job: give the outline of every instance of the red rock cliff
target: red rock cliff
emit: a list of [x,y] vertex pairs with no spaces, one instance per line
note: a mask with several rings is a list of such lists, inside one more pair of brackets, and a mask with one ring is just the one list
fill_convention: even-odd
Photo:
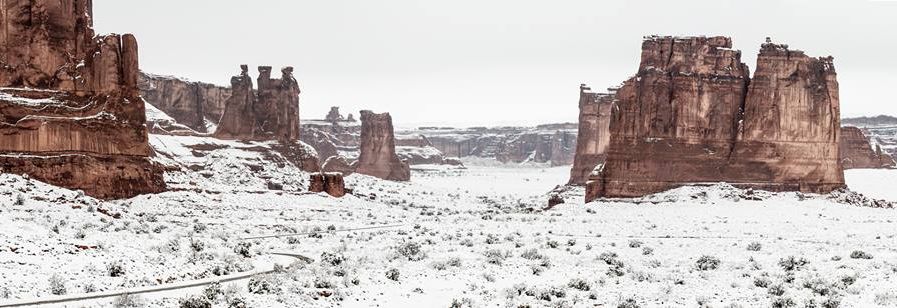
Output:
[[752,83],[746,64],[741,63],[741,52],[732,49],[731,39],[723,37],[648,37],[643,44],[642,61],[638,74],[624,83],[617,95],[610,126],[611,135],[607,161],[587,186],[587,201],[599,197],[637,197],[687,184],[725,181],[736,185],[775,190],[790,190],[810,192],[826,192],[843,186],[843,173],[838,162],[839,109],[837,81],[830,58],[814,59],[776,44],[765,43],[758,58],[758,70]]
[[258,87],[257,96],[253,89],[253,85],[248,73],[248,66],[241,65],[241,74],[232,78],[231,96],[227,99],[225,109],[215,133],[215,137],[227,139],[260,140],[275,140],[287,142],[299,141],[299,97],[300,91],[297,80],[293,76],[293,67],[282,68],[282,79],[271,79],[271,67],[263,66],[259,67]]
[[179,123],[185,125],[196,132],[205,133],[211,125],[216,125],[223,115],[225,107],[225,102],[231,95],[231,89],[201,82],[193,82],[167,76],[154,75],[141,73],[139,80],[139,87],[143,98],[150,104],[169,115]]
[[368,175],[388,180],[399,181],[410,181],[410,167],[408,163],[402,160],[396,155],[395,144],[394,130],[391,117],[388,113],[378,114],[368,111],[361,111],[361,119],[362,123],[360,153],[359,158],[354,167],[357,173]]
[[610,139],[610,134],[609,130],[611,111],[615,97],[616,89],[607,94],[593,92],[586,85],[581,85],[579,106],[580,110],[579,123],[575,154],[569,184],[576,185],[585,185],[590,175],[597,166],[604,163]]
[[841,131],[840,150],[841,160],[845,169],[893,168],[895,165],[895,161],[890,155],[882,152],[881,147],[877,145],[873,148],[869,140],[860,128],[854,127],[842,127]]
[[92,5],[90,0],[7,0],[0,9],[0,85],[0,156],[0,172],[27,174],[39,180],[65,187],[84,190],[91,195],[104,198],[117,198],[162,191],[165,187],[161,170],[147,158],[152,155],[146,132],[144,102],[137,91],[138,67],[137,42],[133,35],[113,35],[94,37],[92,26]]

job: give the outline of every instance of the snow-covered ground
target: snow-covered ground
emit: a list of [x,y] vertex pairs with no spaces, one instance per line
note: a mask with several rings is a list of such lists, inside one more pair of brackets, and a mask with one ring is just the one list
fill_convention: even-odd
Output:
[[[0,174],[0,308],[5,301],[50,296],[54,293],[75,294],[164,285],[265,268],[284,262],[278,273],[231,282],[209,292],[200,288],[57,305],[61,307],[178,307],[184,298],[210,295],[218,308],[245,301],[247,307],[579,307],[632,305],[622,307],[833,307],[897,307],[897,211],[838,204],[825,195],[751,193],[724,186],[682,188],[640,200],[583,204],[581,188],[561,192],[568,203],[546,210],[549,192],[567,181],[569,168],[486,166],[414,168],[412,183],[387,182],[356,174],[346,179],[354,194],[341,199],[302,192],[305,174],[264,157],[264,144],[243,144],[197,138],[151,136],[162,160],[191,170],[166,176],[176,191],[108,203],[17,176]],[[848,180],[864,193],[897,201],[892,190],[897,171],[848,171]],[[271,252],[287,252],[312,257],[314,263],[288,263]],[[240,240],[251,236],[302,233],[291,237]],[[344,232],[337,231],[372,226],[385,228]],[[272,181],[280,183],[284,190],[268,190]]]

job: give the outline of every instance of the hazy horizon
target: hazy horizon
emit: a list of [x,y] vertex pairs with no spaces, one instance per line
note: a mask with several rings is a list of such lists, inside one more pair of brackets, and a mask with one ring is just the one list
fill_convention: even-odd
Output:
[[135,33],[140,44],[141,69],[149,73],[175,76],[227,86],[231,77],[239,72],[239,64],[250,64],[252,76],[257,76],[256,65],[294,66],[302,90],[301,101],[302,118],[322,118],[332,105],[353,113],[363,109],[392,113],[397,126],[438,125],[471,126],[530,125],[578,121],[578,85],[585,82],[597,90],[620,84],[637,71],[643,35],[723,35],[733,37],[735,48],[743,51],[743,61],[754,69],[758,48],[767,36],[814,56],[834,56],[841,87],[841,116],[897,115],[897,105],[888,103],[890,86],[897,83],[897,59],[892,54],[897,44],[889,30],[897,28],[897,1],[733,1],[584,1],[545,2],[526,0],[428,2],[412,0],[382,2],[335,0],[325,2],[261,0],[253,1],[95,0],[94,7],[97,33]]

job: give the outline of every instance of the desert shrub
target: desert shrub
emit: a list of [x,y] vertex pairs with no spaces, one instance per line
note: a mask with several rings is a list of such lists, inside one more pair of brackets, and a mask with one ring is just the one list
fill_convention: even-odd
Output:
[[395,281],[399,281],[400,277],[400,273],[398,269],[394,268],[390,269],[386,272],[386,278]]
[[248,292],[255,294],[276,294],[281,292],[280,282],[274,276],[270,275],[257,275],[250,278],[248,285]]
[[762,244],[758,242],[752,242],[747,246],[747,250],[756,252],[761,250],[762,248]]
[[769,286],[767,290],[768,294],[775,296],[781,296],[785,294],[785,290],[784,286],[780,284],[775,284],[777,285],[773,285]]
[[623,299],[617,306],[617,308],[639,308],[641,307],[636,299],[631,297],[629,298]]
[[206,244],[202,241],[197,239],[191,238],[190,241],[190,246],[193,252],[201,252],[206,249],[205,248]]
[[468,308],[475,307],[474,303],[473,302],[470,298],[464,298],[460,299],[453,299],[450,308]]
[[605,253],[601,253],[598,257],[598,259],[604,262],[608,265],[614,264],[613,263],[616,259],[617,261],[618,255],[614,252],[603,252]]
[[506,254],[500,250],[496,249],[490,249],[485,252],[487,263],[497,265],[502,265],[504,261],[506,258]]
[[112,305],[115,308],[132,308],[145,307],[145,301],[140,297],[136,295],[124,294],[117,297],[113,300]]
[[334,289],[335,285],[329,280],[323,277],[318,276],[320,277],[316,277],[313,283],[314,287],[320,289]]
[[644,244],[642,241],[638,240],[630,240],[628,244],[629,247],[632,248],[639,248]]
[[24,195],[22,194],[17,194],[16,198],[13,205],[16,206],[21,206],[25,205],[26,200]]
[[576,243],[577,243],[575,239],[569,239],[567,242],[567,246],[568,246],[572,247],[576,245]]
[[65,281],[59,276],[54,274],[54,275],[50,277],[49,281],[50,289],[51,294],[56,295],[67,295],[67,290],[65,285]]
[[642,250],[642,254],[647,256],[648,255],[652,255],[654,251],[654,249],[649,247],[643,247]]
[[591,286],[589,282],[583,279],[575,278],[577,279],[573,279],[568,283],[568,287],[581,291],[589,291],[591,290]]
[[426,258],[426,253],[422,252],[422,247],[419,243],[413,242],[406,242],[395,247],[397,254],[411,261],[418,261],[422,260]]
[[212,308],[212,303],[208,299],[203,296],[192,296],[187,298],[183,298],[179,300],[179,308]]
[[788,258],[784,258],[779,260],[778,265],[788,272],[795,271],[799,271],[810,262],[803,258],[796,258],[793,256],[789,256]]
[[214,282],[210,284],[203,290],[203,295],[210,301],[214,302],[215,301],[224,294],[224,293],[219,282]]
[[867,259],[865,260],[873,259],[873,256],[870,254],[863,251],[857,250],[855,251],[854,251],[850,254],[850,258],[855,259]]
[[814,278],[808,280],[803,283],[803,287],[812,291],[812,292],[821,296],[827,296],[833,294],[835,290],[832,290],[832,286],[827,282],[821,278]]
[[323,252],[321,256],[321,263],[332,266],[338,266],[344,263],[349,259],[341,253],[337,252]]
[[207,230],[207,226],[205,224],[199,223],[195,223],[193,227],[194,232],[199,233],[201,233]]
[[720,266],[721,262],[718,258],[711,256],[705,255],[701,257],[696,261],[696,268],[701,271],[716,270]]
[[767,277],[756,277],[753,282],[755,286],[762,288],[768,288],[772,283],[771,279]]
[[611,262],[611,263],[607,271],[606,272],[607,275],[613,277],[620,277],[624,275],[625,275],[625,265],[622,261],[615,259]]
[[560,245],[558,241],[554,240],[549,240],[546,242],[546,246],[550,248],[555,249],[559,247]]
[[497,244],[501,242],[501,240],[497,235],[493,234],[488,234],[486,238],[485,243],[490,245]]
[[820,307],[825,308],[836,308],[840,307],[841,303],[841,301],[839,298],[832,296],[826,298],[820,303]]
[[121,277],[125,275],[126,273],[123,263],[120,261],[115,261],[107,265],[107,272],[110,277]]
[[777,297],[772,300],[771,305],[774,308],[785,308],[796,307],[796,304],[793,299],[785,297]]
[[544,257],[536,248],[532,248],[532,249],[525,250],[521,255],[522,258],[529,260],[536,260],[541,259]]
[[252,256],[251,250],[252,244],[248,242],[243,241],[245,242],[240,242],[235,245],[233,249],[234,253],[244,257],[244,258],[248,258]]

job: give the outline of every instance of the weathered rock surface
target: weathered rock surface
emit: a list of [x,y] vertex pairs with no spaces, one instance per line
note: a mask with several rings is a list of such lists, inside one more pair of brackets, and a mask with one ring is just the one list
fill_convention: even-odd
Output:
[[173,77],[141,73],[138,83],[142,97],[150,104],[174,118],[176,122],[182,124],[199,133],[212,132],[223,115],[227,99],[232,95],[229,88],[206,83],[189,81]]
[[328,173],[314,173],[310,175],[310,184],[309,191],[315,193],[326,192],[328,195],[339,198],[346,195],[346,189],[343,174],[339,173]]
[[361,112],[361,136],[360,155],[354,166],[357,173],[368,175],[388,180],[399,181],[410,181],[410,167],[408,163],[400,159],[396,154],[394,130],[391,117],[388,113],[378,114],[366,110]]
[[354,169],[351,165],[346,157],[342,156],[330,156],[324,163],[322,167],[322,171],[330,173],[335,172],[343,174],[344,176],[348,176],[354,173]]
[[252,81],[248,74],[248,66],[241,65],[241,74],[232,78],[231,83],[231,96],[227,99],[225,109],[214,135],[221,139],[294,141],[299,139],[299,98],[300,90],[297,82],[293,75],[293,67],[282,68],[282,79],[271,79],[271,67],[263,66],[259,67],[258,87],[257,96],[253,89]]
[[895,168],[895,161],[891,156],[883,152],[880,145],[876,144],[874,148],[861,129],[854,127],[841,127],[840,151],[841,159],[844,169]]
[[579,106],[580,110],[578,134],[569,184],[576,185],[585,185],[596,166],[604,163],[610,141],[610,134],[609,130],[611,111],[616,93],[615,89],[609,93],[595,93],[588,87],[581,85]]
[[104,198],[117,198],[162,191],[165,187],[161,170],[148,159],[153,153],[148,143],[144,102],[137,89],[138,69],[137,41],[132,35],[94,36],[92,25],[92,3],[85,0],[9,0],[0,8],[0,96],[0,163],[3,172],[30,175],[34,178],[51,184],[82,190],[93,196]]
[[611,136],[606,162],[587,185],[587,201],[599,197],[638,197],[688,184],[725,181],[734,185],[778,191],[828,192],[844,186],[843,172],[838,158],[839,120],[838,84],[831,58],[812,58],[784,46],[767,42],[760,50],[757,71],[752,81],[747,66],[741,62],[741,52],[733,49],[731,39],[724,37],[648,37],[643,44],[642,59],[638,74],[626,82],[617,94],[610,127]]

